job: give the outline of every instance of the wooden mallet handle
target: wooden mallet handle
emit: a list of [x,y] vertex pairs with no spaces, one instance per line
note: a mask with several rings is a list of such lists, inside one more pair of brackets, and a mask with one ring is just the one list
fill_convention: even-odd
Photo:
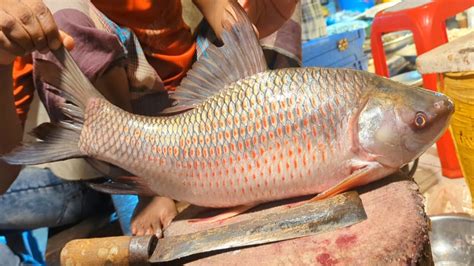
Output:
[[67,243],[61,252],[61,265],[132,265],[144,265],[148,264],[148,259],[153,251],[157,241],[156,236],[152,235],[150,236],[136,237],[124,236],[100,238],[82,239],[74,240]]

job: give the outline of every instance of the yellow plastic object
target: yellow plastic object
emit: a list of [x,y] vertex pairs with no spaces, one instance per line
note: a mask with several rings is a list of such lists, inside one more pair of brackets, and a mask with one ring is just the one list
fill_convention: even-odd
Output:
[[471,200],[474,207],[474,72],[457,72],[455,73],[444,73],[441,84],[441,89],[446,95],[452,99],[455,105],[455,112],[451,121],[450,129],[455,141],[456,148],[463,173],[467,184],[471,193]]

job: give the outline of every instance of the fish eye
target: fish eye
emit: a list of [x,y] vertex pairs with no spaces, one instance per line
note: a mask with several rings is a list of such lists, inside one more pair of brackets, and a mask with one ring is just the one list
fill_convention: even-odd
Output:
[[419,128],[421,128],[425,126],[427,122],[427,117],[425,113],[421,112],[417,112],[415,116],[415,121],[414,119],[415,125]]

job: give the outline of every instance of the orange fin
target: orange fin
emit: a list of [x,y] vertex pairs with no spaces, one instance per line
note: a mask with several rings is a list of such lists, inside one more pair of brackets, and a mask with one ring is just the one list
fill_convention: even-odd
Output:
[[249,210],[253,208],[259,204],[253,204],[251,205],[242,205],[231,208],[224,212],[215,216],[204,218],[191,219],[187,222],[193,223],[198,222],[207,222],[211,223],[216,222],[222,222],[232,217],[236,216]]
[[365,180],[365,177],[372,172],[371,169],[364,168],[359,170],[358,170],[342,181],[334,186],[328,189],[309,200],[308,202],[313,202],[313,201],[325,199],[334,195],[341,193],[350,189],[358,186],[362,184],[361,180],[362,181]]
[[349,176],[334,186],[324,191],[308,201],[310,202],[327,198],[343,192],[356,187],[366,184],[379,179],[391,173],[393,169],[389,169],[376,162],[373,162],[368,165],[355,171]]
[[350,189],[358,186],[364,183],[360,181],[365,181],[365,177],[369,174],[373,172],[372,169],[363,168],[358,170],[357,170],[348,177],[341,181],[341,182],[330,188],[310,199],[288,205],[288,208],[292,208],[300,206],[304,204],[320,200],[326,199],[330,197],[346,191]]

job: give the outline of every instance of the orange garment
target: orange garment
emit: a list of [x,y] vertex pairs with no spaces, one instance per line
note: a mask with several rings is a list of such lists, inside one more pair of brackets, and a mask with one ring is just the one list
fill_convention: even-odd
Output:
[[[112,3],[106,0],[92,0],[95,6],[109,18],[116,23],[122,26],[128,27],[134,31],[140,42],[150,64],[157,72],[163,82],[166,89],[173,90],[180,82],[191,65],[196,48],[195,40],[189,28],[184,22],[182,15],[181,0],[117,0]],[[15,104],[17,109],[18,114],[23,121],[25,119],[33,94],[32,68],[31,60],[17,59],[14,63],[13,77],[14,81]]]
[[116,23],[122,26],[132,29],[137,36],[150,64],[157,72],[160,77],[163,81],[166,89],[174,89],[179,83],[187,71],[190,67],[195,51],[195,41],[188,26],[184,22],[182,15],[182,8],[180,0],[117,0],[112,4],[107,0],[92,0],[95,6],[109,18]]
[[23,58],[18,57],[15,61],[13,65],[13,91],[15,103],[16,112],[23,124],[26,119],[27,114],[30,105],[33,99],[34,90],[34,86],[32,76],[32,66],[31,57],[27,57]]

